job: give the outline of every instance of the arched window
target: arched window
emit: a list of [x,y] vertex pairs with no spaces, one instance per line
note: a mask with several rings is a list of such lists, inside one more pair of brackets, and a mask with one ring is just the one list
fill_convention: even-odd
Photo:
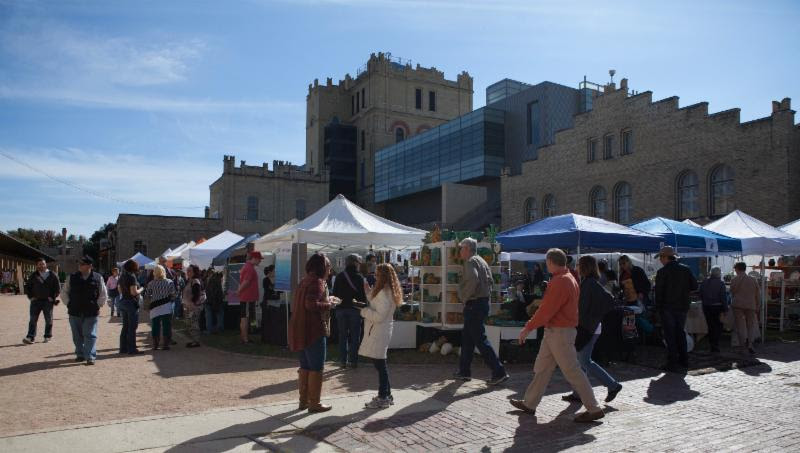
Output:
[[554,195],[550,194],[547,194],[544,199],[543,204],[543,217],[550,217],[556,215],[556,201]]
[[531,222],[537,219],[538,215],[538,210],[535,198],[531,197],[525,200],[524,215],[525,223]]
[[621,224],[630,224],[632,221],[632,193],[630,185],[625,182],[621,182],[616,185],[614,192],[614,200],[615,210],[614,221]]
[[699,210],[699,182],[696,173],[688,169],[680,175],[677,182],[677,198],[678,218],[682,219],[698,217],[700,215]]
[[710,210],[711,216],[718,216],[726,214],[734,210],[734,173],[732,168],[727,165],[719,165],[712,170],[710,177],[710,188],[709,192],[710,200]]
[[590,193],[590,210],[591,216],[601,218],[606,218],[607,212],[607,197],[606,190],[601,186],[595,186]]
[[405,136],[405,132],[403,128],[399,127],[398,126],[395,130],[395,137],[396,143],[398,143],[404,140]]

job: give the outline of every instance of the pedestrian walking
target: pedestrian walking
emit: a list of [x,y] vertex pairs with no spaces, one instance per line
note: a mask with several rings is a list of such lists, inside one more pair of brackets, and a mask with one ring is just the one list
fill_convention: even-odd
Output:
[[458,298],[464,303],[461,354],[460,358],[459,369],[454,375],[455,379],[465,381],[471,380],[471,364],[476,346],[485,363],[492,371],[491,379],[487,383],[491,385],[497,385],[510,379],[487,338],[484,324],[489,312],[489,300],[493,279],[491,270],[486,262],[477,253],[477,241],[471,238],[466,238],[460,242],[460,257],[464,260],[463,273],[458,290]]
[[137,262],[133,260],[127,260],[123,266],[123,272],[118,281],[118,289],[120,293],[119,309],[119,313],[122,318],[122,327],[120,335],[120,340],[119,353],[133,355],[141,353],[136,346],[136,332],[138,328],[140,304],[141,293],[145,290],[139,283],[137,277],[139,266]]
[[188,266],[186,272],[187,282],[182,295],[182,302],[184,306],[184,312],[186,315],[187,324],[186,333],[190,340],[186,345],[187,348],[200,347],[199,338],[200,330],[199,326],[200,312],[206,300],[205,290],[202,282],[200,278],[201,274],[199,267],[193,264]]
[[94,365],[96,358],[96,350],[98,315],[100,307],[107,302],[108,295],[102,276],[92,270],[93,261],[91,257],[85,256],[79,260],[79,271],[74,273],[69,276],[61,293],[61,298],[67,306],[76,357],[75,362],[81,362],[85,361],[86,365]]
[[289,349],[298,353],[300,367],[298,371],[299,403],[298,410],[308,409],[311,413],[329,411],[331,406],[320,403],[324,363],[326,358],[327,338],[330,334],[330,311],[340,301],[333,296],[329,296],[326,281],[331,269],[330,261],[324,254],[318,253],[310,256],[305,267],[306,273],[294,294],[289,325]]
[[690,269],[686,266],[677,262],[678,257],[673,246],[664,246],[659,253],[659,259],[663,266],[656,274],[655,297],[655,303],[660,315],[664,337],[667,347],[667,361],[662,368],[667,371],[681,372],[689,367],[685,326],[686,319],[690,304],[689,293],[698,289],[697,282]]
[[[153,349],[156,350],[163,344],[163,350],[169,350],[172,336],[171,322],[172,310],[172,300],[176,297],[177,291],[173,281],[167,278],[165,268],[161,265],[157,265],[153,270],[153,279],[149,282],[145,292],[145,302],[150,313],[151,327],[151,333],[153,344]],[[161,340],[163,335],[163,342]]]
[[251,320],[255,319],[255,306],[259,299],[259,282],[258,273],[255,268],[259,265],[263,257],[261,253],[257,251],[252,251],[248,253],[248,259],[240,271],[239,276],[239,285],[237,293],[240,301],[240,339],[242,344],[246,344],[251,343],[248,335]]
[[540,327],[544,327],[544,334],[534,366],[534,378],[527,388],[523,400],[511,399],[510,403],[515,407],[527,413],[534,414],[543,396],[554,371],[557,366],[579,396],[586,410],[575,417],[575,422],[590,422],[604,417],[604,413],[599,406],[587,377],[581,369],[575,346],[578,322],[579,285],[566,267],[566,255],[561,249],[549,249],[546,255],[547,270],[552,276],[539,308],[519,333],[519,343],[523,345],[530,332]]
[[36,263],[36,271],[29,276],[25,289],[25,293],[30,301],[28,332],[23,342],[27,344],[32,344],[35,340],[39,315],[43,314],[45,322],[44,337],[44,343],[49,342],[52,338],[53,316],[53,307],[59,303],[58,299],[60,290],[60,283],[56,275],[47,268],[47,264],[44,258],[40,258]]
[[354,302],[367,302],[367,296],[364,289],[366,281],[358,271],[358,267],[361,263],[361,257],[356,254],[349,254],[345,260],[345,270],[339,273],[334,281],[332,294],[342,300],[335,310],[335,316],[337,324],[339,355],[339,366],[345,368],[349,366],[355,369],[358,365],[358,353],[361,340],[362,324],[361,314],[358,307],[354,306]]
[[118,306],[117,305],[119,296],[118,285],[119,271],[117,267],[113,267],[111,271],[111,275],[107,279],[106,285],[108,292],[110,311],[111,311],[110,316],[111,318],[115,317],[115,313],[119,314]]
[[734,267],[736,275],[731,282],[732,305],[739,348],[753,354],[755,353],[754,342],[758,332],[757,314],[760,306],[759,297],[759,285],[756,279],[746,274],[747,265],[743,262],[737,262]]
[[719,342],[722,333],[723,327],[721,319],[721,315],[728,311],[728,296],[725,284],[722,280],[720,266],[712,267],[709,275],[699,286],[699,291],[702,303],[703,312],[708,328],[708,335],[711,353],[720,353]]
[[[575,347],[578,354],[578,361],[583,371],[599,380],[607,389],[607,396],[604,402],[612,402],[623,386],[617,381],[604,369],[592,360],[593,349],[602,331],[602,319],[614,307],[614,299],[610,292],[600,283],[601,275],[595,258],[586,254],[578,260],[578,271],[581,278],[578,307],[578,325],[576,334]],[[561,398],[567,401],[581,401],[580,396],[574,391],[570,394]]]
[[206,322],[206,330],[209,334],[214,333],[220,333],[224,331],[224,324],[225,302],[224,293],[222,285],[222,273],[211,271],[211,274],[206,285],[206,295],[207,297],[204,309]]
[[376,285],[371,289],[365,281],[362,286],[369,302],[368,306],[360,309],[360,314],[364,319],[364,329],[365,333],[358,352],[362,356],[371,358],[378,373],[378,395],[369,402],[365,403],[365,408],[376,409],[389,407],[393,403],[387,365],[387,353],[393,331],[393,317],[396,307],[402,304],[403,299],[402,288],[393,267],[388,264],[384,263],[377,266],[376,271]]

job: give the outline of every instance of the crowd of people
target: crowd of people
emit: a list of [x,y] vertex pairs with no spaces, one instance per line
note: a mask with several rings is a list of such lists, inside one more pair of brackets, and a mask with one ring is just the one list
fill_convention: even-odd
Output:
[[[546,253],[545,268],[535,266],[530,284],[547,286],[536,310],[519,333],[518,343],[524,344],[531,331],[544,329],[534,367],[534,375],[522,398],[509,400],[514,407],[526,413],[534,413],[557,366],[575,391],[562,399],[581,402],[586,410],[575,417],[576,422],[590,422],[604,417],[587,376],[592,375],[607,388],[605,402],[612,402],[623,386],[591,358],[594,347],[603,330],[603,317],[621,303],[641,316],[648,310],[657,312],[667,349],[665,371],[682,372],[689,366],[684,326],[690,304],[690,293],[698,291],[709,327],[709,341],[712,352],[719,351],[720,316],[732,306],[740,345],[753,353],[754,323],[759,304],[757,280],[747,275],[744,263],[735,264],[736,275],[730,283],[730,295],[717,267],[699,285],[690,269],[679,261],[674,249],[666,245],[658,252],[662,266],[656,274],[654,289],[644,271],[625,256],[619,257],[619,275],[593,256],[582,256],[576,263],[560,249],[551,249]],[[119,344],[120,354],[140,354],[135,340],[142,308],[149,313],[153,349],[169,350],[173,343],[172,320],[185,318],[188,347],[199,347],[200,315],[205,312],[207,332],[214,333],[223,330],[225,299],[221,274],[189,265],[184,271],[169,268],[163,258],[148,273],[132,260],[126,261],[121,270],[114,268],[107,280],[92,269],[93,260],[87,256],[81,258],[78,271],[68,276],[62,287],[43,259],[39,261],[25,288],[30,301],[30,320],[24,344],[35,342],[39,314],[45,314],[44,342],[52,338],[52,308],[62,300],[67,307],[77,362],[95,365],[98,315],[101,307],[108,303],[112,315],[123,318]],[[368,258],[366,263],[356,253],[346,257],[344,270],[334,276],[329,258],[317,252],[305,263],[306,274],[293,294],[288,331],[288,348],[298,354],[299,409],[317,413],[332,409],[321,402],[323,373],[332,321],[338,326],[339,367],[357,368],[360,356],[371,360],[377,373],[377,395],[364,406],[375,410],[393,405],[387,355],[392,335],[395,308],[403,303],[403,289],[394,266]],[[485,327],[493,278],[490,267],[477,253],[477,242],[469,237],[459,243],[464,272],[458,286],[458,298],[464,302],[459,365],[452,377],[464,381],[470,380],[473,351],[477,349],[491,373],[488,385],[499,385],[510,378],[488,340]],[[238,293],[241,343],[249,343],[248,332],[259,297],[259,277],[256,270],[263,258],[259,252],[249,252],[239,275]],[[265,300],[274,296],[274,266],[267,266],[261,283]],[[526,283],[517,281],[515,299],[527,313]],[[643,315],[642,325],[650,324]]]

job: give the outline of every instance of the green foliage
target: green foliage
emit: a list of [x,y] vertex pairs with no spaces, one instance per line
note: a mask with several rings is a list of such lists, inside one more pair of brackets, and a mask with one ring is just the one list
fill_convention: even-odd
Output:
[[17,228],[19,229],[6,231],[7,233],[20,241],[38,249],[42,247],[53,247],[62,245],[62,237],[59,233],[52,230],[36,230],[28,228]]

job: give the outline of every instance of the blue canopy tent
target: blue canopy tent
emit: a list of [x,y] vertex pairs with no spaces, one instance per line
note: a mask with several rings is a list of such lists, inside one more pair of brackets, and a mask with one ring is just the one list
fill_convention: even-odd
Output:
[[212,261],[212,266],[224,266],[231,255],[234,251],[245,246],[249,243],[254,241],[262,236],[258,234],[252,234],[237,242],[232,245],[218,254]]
[[681,222],[661,217],[655,217],[630,226],[632,228],[660,236],[665,243],[674,247],[679,254],[690,255],[741,254],[742,248],[741,240],[729,237],[706,229]]
[[568,253],[584,254],[618,252],[657,252],[665,241],[661,237],[601,219],[577,214],[567,214],[542,219],[501,233],[496,238],[505,252],[526,252],[543,253],[552,247],[560,248]]

